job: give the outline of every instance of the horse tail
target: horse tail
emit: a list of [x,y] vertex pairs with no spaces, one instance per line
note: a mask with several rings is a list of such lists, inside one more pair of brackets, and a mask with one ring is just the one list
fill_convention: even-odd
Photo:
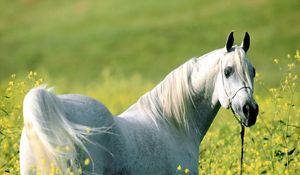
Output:
[[70,122],[66,117],[61,100],[55,95],[44,87],[38,87],[29,91],[24,100],[23,110],[24,118],[24,126],[29,145],[33,153],[36,164],[34,168],[36,172],[40,172],[42,174],[51,174],[52,171],[55,174],[69,174],[72,172],[75,174],[81,174],[81,169],[77,159],[77,155],[78,149],[82,149],[90,158],[90,156],[83,142],[88,140],[88,135],[90,131],[90,128]]

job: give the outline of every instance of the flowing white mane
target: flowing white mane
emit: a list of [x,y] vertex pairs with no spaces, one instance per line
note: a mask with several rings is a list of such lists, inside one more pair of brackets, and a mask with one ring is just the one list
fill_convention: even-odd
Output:
[[172,72],[159,84],[152,90],[147,93],[139,99],[138,104],[141,109],[155,122],[159,120],[161,121],[163,120],[169,123],[178,128],[182,129],[189,130],[189,124],[193,123],[193,121],[188,121],[192,119],[191,114],[192,116],[194,109],[193,100],[194,92],[191,85],[190,76],[194,66],[195,66],[195,57],[176,69]]
[[[141,110],[143,110],[157,125],[157,121],[164,121],[168,124],[170,124],[180,129],[183,129],[188,132],[191,126],[195,125],[194,118],[195,111],[194,101],[193,97],[196,95],[191,84],[191,73],[195,67],[200,66],[195,63],[197,58],[193,58],[182,65],[173,71],[159,84],[153,89],[140,98],[137,104]],[[239,46],[234,46],[232,53],[234,58],[234,62],[236,66],[237,71],[239,75],[246,85],[252,89],[252,85],[250,76],[248,72],[248,64],[245,52]],[[219,57],[219,59],[223,59],[224,54],[222,49],[218,49],[202,56],[201,60],[206,58],[209,59],[212,57]],[[198,126],[194,126],[196,130]]]

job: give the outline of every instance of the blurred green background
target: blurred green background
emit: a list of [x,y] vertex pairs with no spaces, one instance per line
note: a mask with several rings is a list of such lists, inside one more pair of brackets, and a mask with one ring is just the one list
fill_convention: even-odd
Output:
[[[155,1],[151,0],[112,0],[108,1],[96,0],[22,0],[16,1],[0,0],[0,74],[1,82],[6,82],[11,74],[27,75],[28,71],[36,71],[44,77],[50,86],[54,86],[62,93],[82,93],[96,97],[109,104],[116,102],[113,112],[119,112],[160,81],[170,71],[192,57],[199,56],[213,50],[224,46],[229,31],[235,31],[236,44],[240,45],[245,31],[249,31],[251,38],[251,47],[249,51],[249,57],[259,73],[265,77],[266,83],[272,86],[279,83],[278,78],[280,73],[274,68],[273,59],[279,58],[282,63],[288,53],[293,54],[300,46],[300,21],[300,0],[253,0],[249,1],[231,0],[224,1],[174,0]],[[123,105],[116,104],[123,100]]]

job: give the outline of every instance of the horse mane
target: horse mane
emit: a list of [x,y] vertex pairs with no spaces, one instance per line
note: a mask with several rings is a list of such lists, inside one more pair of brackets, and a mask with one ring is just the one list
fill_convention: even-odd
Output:
[[192,117],[194,109],[194,101],[193,103],[194,90],[192,89],[190,77],[192,71],[195,64],[196,58],[193,58],[167,75],[167,77],[152,90],[147,93],[138,100],[138,105],[154,122],[157,126],[157,121],[163,121],[176,127],[176,128],[183,129],[187,131],[190,129],[190,124],[193,124]]
[[[192,58],[181,66],[176,69],[167,75],[166,78],[155,87],[140,98],[137,103],[139,108],[149,117],[153,120],[157,127],[157,121],[162,121],[175,127],[189,132],[191,125],[197,130],[198,129],[194,120],[193,116],[197,110],[196,110],[193,97],[196,95],[192,87],[191,82],[191,73],[196,65],[196,58]],[[237,67],[237,72],[244,82],[248,86],[252,89],[252,85],[250,76],[248,71],[243,71],[248,69],[248,64],[245,53],[241,47],[235,46],[232,54]],[[205,58],[216,54],[220,56],[219,54],[223,55],[224,49],[218,49],[200,57],[202,61]]]

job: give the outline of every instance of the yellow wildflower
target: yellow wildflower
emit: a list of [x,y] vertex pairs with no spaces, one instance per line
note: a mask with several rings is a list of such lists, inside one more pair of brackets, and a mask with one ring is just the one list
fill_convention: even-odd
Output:
[[11,77],[12,78],[16,78],[16,74],[12,74]]
[[256,78],[260,77],[260,73],[256,72]]
[[293,63],[291,63],[287,65],[289,69],[291,69],[295,67],[295,64]]
[[285,79],[284,83],[287,85],[289,83],[287,79]]
[[46,160],[44,159],[42,159],[40,163],[43,165],[46,165]]
[[65,151],[68,151],[66,152],[70,151],[70,147],[68,146],[66,146],[65,149]]
[[186,168],[184,171],[184,174],[188,174],[189,173],[189,169]]
[[276,88],[271,88],[268,90],[272,93],[276,92]]
[[61,147],[59,146],[57,146],[56,149],[57,152],[61,152]]
[[260,100],[260,97],[257,95],[255,95],[255,99],[258,100]]
[[31,70],[28,75],[29,77],[33,76],[33,72]]
[[300,61],[300,53],[298,49],[296,52],[295,58],[299,61]]
[[78,173],[81,174],[82,174],[82,169],[80,168],[78,168]]
[[91,130],[92,129],[88,127],[85,129],[87,134],[90,134]]
[[13,81],[9,81],[8,85],[11,86],[15,85],[14,84],[14,82]]
[[182,168],[180,164],[177,168],[177,172],[178,171],[182,170]]
[[84,162],[84,165],[89,165],[90,163],[90,159],[88,158],[86,158]]

